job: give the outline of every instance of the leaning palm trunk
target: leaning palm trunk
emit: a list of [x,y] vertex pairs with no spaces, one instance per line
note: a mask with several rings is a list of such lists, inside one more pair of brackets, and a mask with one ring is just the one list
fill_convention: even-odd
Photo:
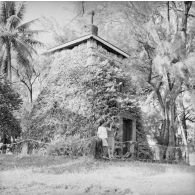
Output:
[[7,40],[6,48],[6,52],[7,66],[7,77],[10,82],[12,81],[12,75],[11,70],[12,72],[11,67],[11,50],[9,40]]
[[11,82],[12,81],[11,66],[11,50],[9,41],[7,39],[5,47],[5,52],[3,53],[1,68],[1,74],[5,75],[7,79]]

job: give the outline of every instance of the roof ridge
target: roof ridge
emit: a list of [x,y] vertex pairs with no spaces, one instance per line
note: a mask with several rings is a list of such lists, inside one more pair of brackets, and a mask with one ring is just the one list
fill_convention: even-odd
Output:
[[109,42],[102,38],[96,35],[93,35],[91,36],[95,36],[101,39],[114,47],[121,51],[125,53],[129,56],[129,54],[122,50],[118,47]]
[[84,35],[78,38],[76,38],[72,40],[66,42],[55,46],[49,47],[51,48],[47,48],[47,50],[49,50],[63,45],[76,40],[87,36],[91,35],[93,34],[86,34],[88,35]]
[[107,47],[126,58],[130,57],[128,56],[130,55],[119,48],[112,44],[100,37],[96,35],[92,34],[87,34],[89,35],[85,35],[81,37],[65,43],[51,48],[49,49],[45,52],[42,54],[46,54],[54,52],[58,50],[60,50],[64,48],[69,47],[69,48],[75,45],[87,40],[87,39],[92,38],[96,40],[97,41],[98,41],[106,47]]

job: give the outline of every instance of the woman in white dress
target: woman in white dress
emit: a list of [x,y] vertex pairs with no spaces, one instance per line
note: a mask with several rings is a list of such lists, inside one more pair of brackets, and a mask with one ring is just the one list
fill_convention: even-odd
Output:
[[102,141],[103,149],[103,157],[106,157],[106,153],[108,153],[108,157],[110,158],[110,148],[108,146],[108,131],[107,133],[108,128],[106,128],[106,123],[104,122],[105,123],[100,123],[100,127],[99,125],[97,135]]

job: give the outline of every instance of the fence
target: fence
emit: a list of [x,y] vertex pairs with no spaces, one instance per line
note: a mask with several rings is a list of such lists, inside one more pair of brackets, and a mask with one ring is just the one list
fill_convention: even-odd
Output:
[[[189,150],[188,146],[183,145],[181,146],[173,147],[161,145],[157,144],[153,145],[138,143],[131,141],[120,142],[115,140],[114,151],[114,158],[128,158],[147,161],[159,162],[163,162],[180,163],[180,162],[189,163]],[[18,142],[10,144],[7,145],[6,150],[4,146],[4,151],[12,150],[13,153],[18,153],[22,152],[24,153],[28,153],[29,149],[24,147],[25,143],[27,148],[30,142],[34,147],[34,149],[38,149],[45,148],[52,145],[51,143],[47,143],[31,139],[25,139],[27,140],[22,140]],[[96,136],[92,136],[94,137],[80,139],[76,141],[74,141],[74,144],[81,143],[86,144],[84,143],[91,142],[94,138],[98,138]],[[3,147],[1,146],[1,147],[3,151]]]
[[158,162],[164,162],[181,163],[185,163],[189,164],[189,147],[185,145],[177,146],[175,147],[171,146],[167,146],[156,144],[154,145],[150,145],[151,150],[153,154],[153,160],[157,161]]
[[117,157],[122,158],[129,158],[129,157],[134,159],[141,160],[149,162],[150,161],[154,162],[167,163],[185,163],[189,164],[189,155],[190,147],[188,146],[183,145],[174,147],[156,144],[155,145],[138,143],[130,141],[125,141],[127,142],[116,142],[115,145],[115,149],[120,149],[121,153],[120,152],[119,156],[117,152]]

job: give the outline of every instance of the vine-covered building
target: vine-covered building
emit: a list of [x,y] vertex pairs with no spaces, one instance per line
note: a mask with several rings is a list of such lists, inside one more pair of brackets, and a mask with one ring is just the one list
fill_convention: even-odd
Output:
[[[91,27],[91,33],[87,35],[66,43],[50,49],[44,54],[50,55],[58,53],[60,53],[63,51],[69,51],[71,56],[74,58],[74,54],[78,56],[84,56],[84,57],[80,62],[82,67],[88,67],[92,65],[98,61],[98,58],[103,58],[101,59],[108,60],[113,61],[113,60],[120,65],[123,61],[129,57],[129,55],[117,47],[98,36],[98,27],[92,24]],[[119,126],[118,136],[120,142],[136,141],[136,118],[132,116],[130,112],[126,111],[123,111],[118,113],[118,117],[120,125]]]

